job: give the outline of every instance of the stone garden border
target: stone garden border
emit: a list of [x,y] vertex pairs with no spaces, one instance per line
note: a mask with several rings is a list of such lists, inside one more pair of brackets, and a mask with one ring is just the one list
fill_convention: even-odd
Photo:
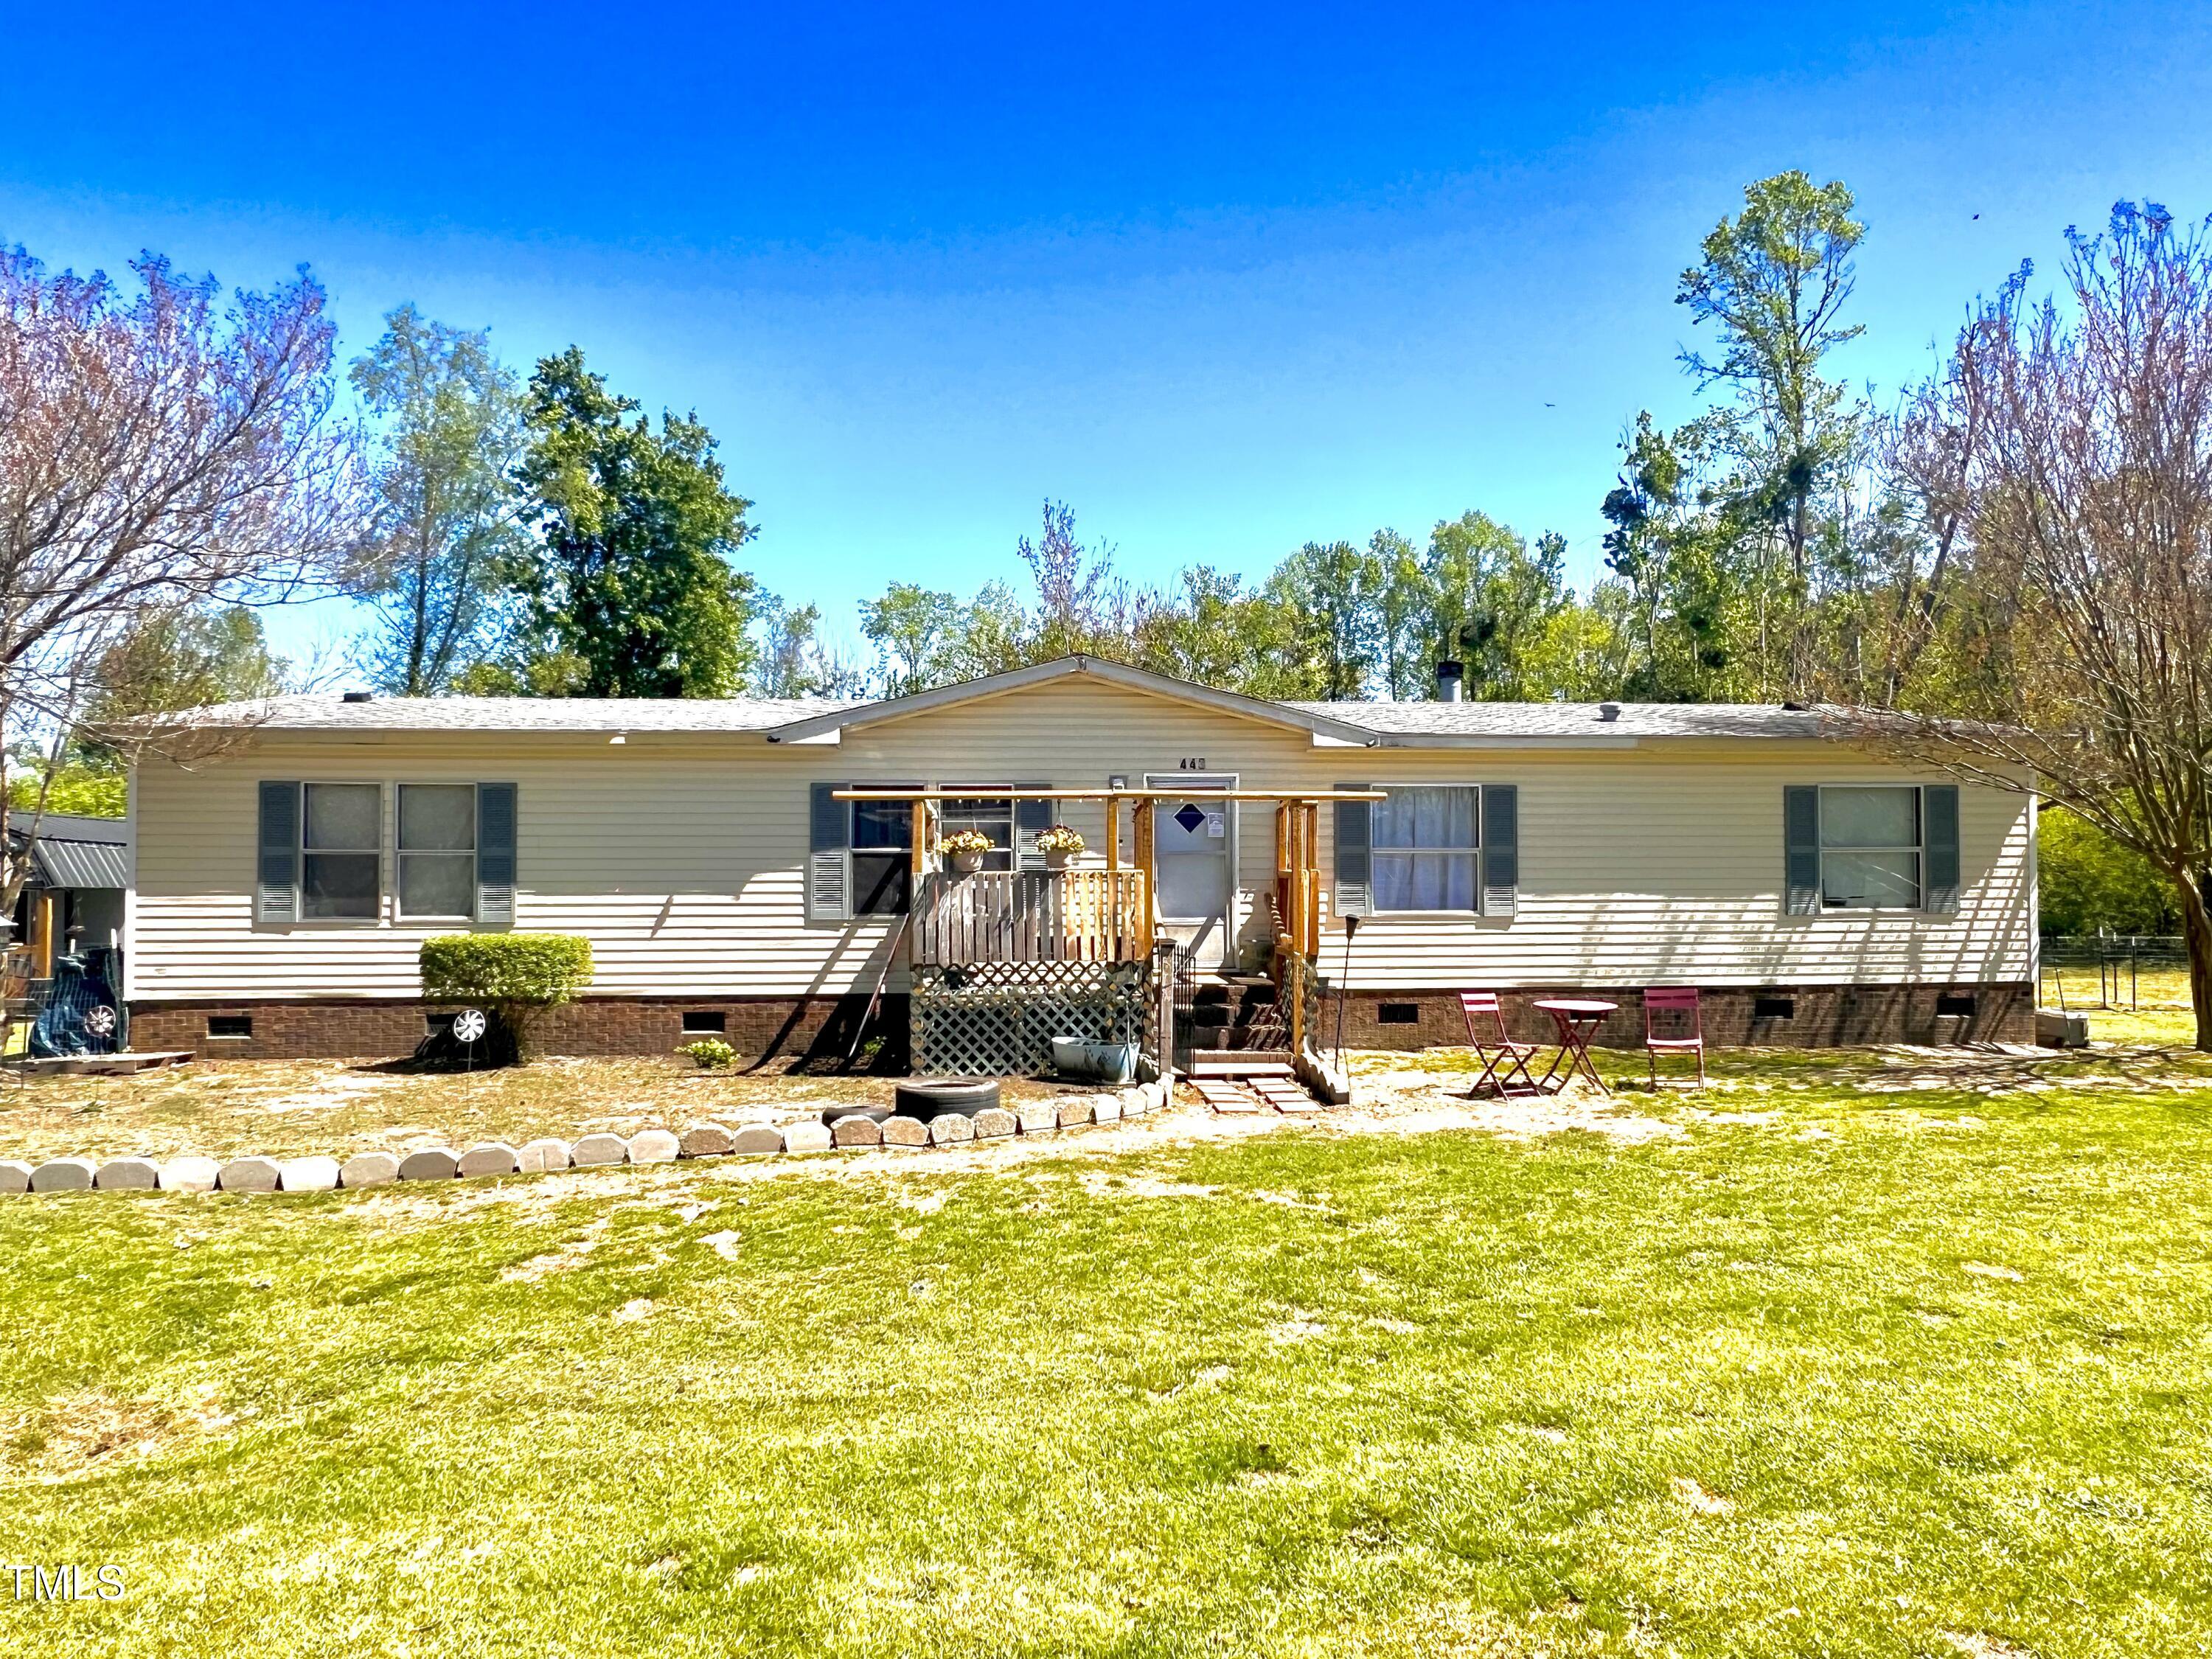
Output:
[[38,1164],[0,1159],[0,1195],[93,1189],[177,1192],[289,1193],[361,1189],[399,1182],[495,1177],[602,1165],[661,1164],[691,1158],[889,1148],[919,1151],[1115,1122],[1165,1109],[1169,1087],[1157,1081],[1090,1096],[1065,1097],[963,1115],[948,1113],[928,1121],[896,1115],[880,1122],[858,1111],[825,1124],[817,1117],[783,1126],[753,1125],[735,1128],[706,1121],[678,1132],[653,1127],[624,1138],[608,1133],[586,1134],[573,1143],[548,1137],[519,1146],[489,1141],[460,1151],[431,1145],[404,1152],[368,1152],[342,1161],[335,1156],[240,1157],[224,1162],[188,1154],[161,1163],[132,1156],[104,1161],[66,1156]]

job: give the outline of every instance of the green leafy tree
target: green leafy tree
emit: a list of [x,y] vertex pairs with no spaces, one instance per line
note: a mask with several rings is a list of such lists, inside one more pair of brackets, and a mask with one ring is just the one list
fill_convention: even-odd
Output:
[[1376,659],[1376,622],[1374,601],[1380,573],[1373,554],[1346,540],[1327,544],[1308,542],[1282,562],[1263,587],[1262,597],[1287,622],[1292,650],[1313,688],[1307,695],[1332,702],[1358,698],[1363,694]]
[[2124,847],[2081,817],[2057,808],[2047,808],[2038,816],[2038,865],[2041,928],[2045,933],[2074,936],[2107,932],[2126,934],[2169,935],[2178,928],[2179,920],[2172,884],[2142,854]]
[[962,611],[943,652],[943,670],[950,682],[979,678],[1018,667],[1029,659],[1029,617],[1014,591],[1004,582],[987,582]]
[[865,690],[866,675],[820,635],[820,609],[813,605],[792,609],[774,594],[763,594],[755,607],[762,630],[762,642],[752,676],[751,690],[760,696],[788,698],[857,696]]
[[1430,632],[1439,654],[1455,657],[1465,663],[1467,694],[1481,701],[1516,700],[1533,695],[1531,659],[1552,616],[1566,599],[1564,580],[1565,541],[1555,535],[1541,537],[1534,550],[1518,533],[1477,511],[1434,526],[1424,564],[1431,608]]
[[902,696],[950,682],[957,676],[947,672],[957,657],[956,641],[966,617],[956,594],[908,583],[892,583],[880,596],[861,605],[861,632],[878,650],[879,684],[884,696]]
[[1719,337],[1717,356],[1686,349],[1681,359],[1702,391],[1724,387],[1731,399],[1701,419],[1716,452],[1734,462],[1723,492],[1731,499],[1725,518],[1740,529],[1754,528],[1760,550],[1778,549],[1780,562],[1759,561],[1762,677],[1778,684],[1806,685],[1814,669],[1808,609],[1824,572],[1816,566],[1823,542],[1837,545],[1832,526],[1823,525],[1836,495],[1846,486],[1867,411],[1824,371],[1829,353],[1858,337],[1863,326],[1841,320],[1855,281],[1853,257],[1864,235],[1851,191],[1838,179],[1817,186],[1803,171],[1792,169],[1747,185],[1741,213],[1723,219],[1701,245],[1701,261],[1680,276],[1675,301]]
[[753,532],[744,516],[751,503],[727,489],[711,434],[695,417],[664,414],[656,431],[632,399],[611,394],[574,347],[541,361],[530,383],[526,410],[528,445],[515,475],[530,506],[539,545],[520,568],[531,658],[573,659],[576,672],[548,677],[553,695],[649,697],[728,696],[744,684],[756,653],[748,629],[756,586],[729,561]]
[[105,817],[123,815],[125,798],[125,757],[101,736],[136,716],[221,703],[259,701],[287,691],[289,664],[269,652],[258,611],[236,605],[150,615],[132,633],[101,653],[92,675],[96,688],[86,700],[82,719],[59,751],[18,744],[9,756],[9,803],[15,807]]
[[1630,683],[1633,635],[1630,624],[1632,608],[1629,589],[1617,578],[1595,582],[1587,601],[1569,595],[1553,613],[1527,653],[1527,680],[1531,698],[1588,702],[1620,697]]
[[447,690],[458,669],[483,655],[499,627],[502,599],[521,544],[509,471],[519,459],[522,440],[522,401],[518,378],[493,356],[486,333],[459,330],[423,318],[409,304],[388,313],[385,334],[350,368],[351,383],[382,428],[374,471],[381,516],[376,549],[356,579],[356,591],[373,608],[376,621],[363,653],[365,665],[380,687],[406,696],[433,696]]
[[1612,526],[1602,539],[1606,564],[1620,580],[1624,622],[1633,644],[1620,693],[1632,700],[1658,702],[1706,701],[1728,696],[1741,630],[1735,557],[1741,542],[1734,520],[1697,484],[1702,434],[1695,427],[1665,434],[1643,412],[1623,445],[1626,461],[1601,511]]
[[1417,700],[1429,695],[1434,660],[1441,644],[1436,623],[1436,597],[1426,569],[1413,542],[1394,529],[1376,530],[1368,544],[1373,564],[1373,636],[1382,696],[1395,700]]
[[191,610],[149,617],[129,638],[111,647],[101,658],[96,675],[98,688],[88,702],[88,723],[97,729],[143,714],[273,697],[286,691],[289,665],[270,651],[258,611],[247,605]]

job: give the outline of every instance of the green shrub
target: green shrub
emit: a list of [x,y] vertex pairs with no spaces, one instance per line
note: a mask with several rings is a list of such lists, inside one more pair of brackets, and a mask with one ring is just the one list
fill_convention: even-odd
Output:
[[589,940],[572,935],[516,933],[439,935],[422,941],[419,958],[424,999],[431,1003],[481,1005],[497,1017],[511,1035],[518,1052],[525,1048],[531,1032],[547,1009],[573,1000],[592,981],[592,962]]
[[720,1069],[729,1066],[736,1058],[736,1050],[723,1039],[708,1037],[701,1039],[683,1046],[679,1051],[691,1056],[702,1069]]

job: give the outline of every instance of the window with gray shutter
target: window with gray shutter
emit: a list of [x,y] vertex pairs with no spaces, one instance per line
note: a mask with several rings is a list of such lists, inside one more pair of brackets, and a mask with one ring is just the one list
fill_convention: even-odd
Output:
[[477,840],[476,856],[476,921],[483,927],[510,927],[514,925],[518,870],[518,789],[514,783],[486,783],[477,785]]
[[[895,916],[908,914],[911,900],[914,803],[908,799],[848,802],[848,910],[853,916]],[[886,788],[921,788],[918,783],[875,782],[862,786]],[[1005,817],[1009,856],[1011,852],[1011,806]]]
[[400,783],[397,790],[395,882],[398,918],[401,921],[471,921],[479,912],[478,785]]
[[[1334,908],[1336,915],[1364,917],[1372,914],[1371,803],[1364,800],[1340,800],[1334,803],[1334,847],[1335,892]],[[1365,782],[1339,783],[1334,787],[1339,790],[1364,790],[1372,787]]]
[[1372,908],[1376,914],[1480,914],[1482,908],[1481,789],[1468,785],[1382,785],[1384,799],[1370,805],[1368,817]]
[[1786,912],[1793,916],[1848,910],[1917,910],[1933,915],[1957,912],[1960,875],[1959,791],[1955,785],[1852,783],[1785,788]]
[[836,782],[816,782],[810,789],[810,844],[805,878],[805,913],[810,921],[846,920],[848,914],[848,850],[849,846],[850,803],[835,799],[836,791],[850,786]]
[[1820,912],[1820,792],[1816,787],[1786,787],[1784,795],[1785,866],[1785,915],[1814,916]]
[[1021,797],[1019,790],[1043,791],[1051,787],[1048,783],[1035,782],[1017,786],[1017,847],[1019,867],[1025,870],[1044,869],[1044,855],[1036,851],[1036,838],[1056,822],[1055,811],[1059,802]]
[[1960,874],[1960,794],[1956,785],[1926,786],[1922,791],[1925,860],[1925,908],[1933,914],[1955,914],[1959,908]]
[[379,920],[383,884],[383,807],[381,786],[376,783],[306,782],[301,791],[299,879],[299,920],[307,921],[374,922]]
[[255,919],[262,923],[289,924],[298,920],[298,877],[301,784],[296,781],[262,781],[258,785],[258,821]]
[[1516,915],[1518,875],[1517,785],[1485,785],[1480,791],[1481,828],[1482,914],[1494,918],[1510,920]]

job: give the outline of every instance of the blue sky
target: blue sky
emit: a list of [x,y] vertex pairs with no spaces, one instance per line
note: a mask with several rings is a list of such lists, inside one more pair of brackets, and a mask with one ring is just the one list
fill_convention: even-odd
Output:
[[[1848,370],[1885,396],[1929,365],[1930,343],[2024,257],[2052,266],[2066,223],[2096,224],[2123,194],[2210,211],[2212,11],[2200,4],[1217,8],[407,6],[71,10],[0,0],[11,86],[0,108],[0,233],[58,264],[117,267],[143,246],[236,284],[263,285],[305,260],[329,286],[350,354],[400,301],[492,336],[518,364],[575,341],[620,391],[703,416],[761,529],[745,560],[769,586],[849,622],[852,602],[896,578],[957,589],[1014,573],[1011,549],[1051,494],[1139,580],[1200,559],[1258,574],[1300,542],[1425,526],[1468,507],[1570,537],[1573,574],[1589,579],[1620,430],[1640,406],[1676,419],[1691,408],[1673,280],[1747,179],[1794,165],[1852,185],[1869,222]],[[336,625],[327,611],[282,624],[288,643]]]

